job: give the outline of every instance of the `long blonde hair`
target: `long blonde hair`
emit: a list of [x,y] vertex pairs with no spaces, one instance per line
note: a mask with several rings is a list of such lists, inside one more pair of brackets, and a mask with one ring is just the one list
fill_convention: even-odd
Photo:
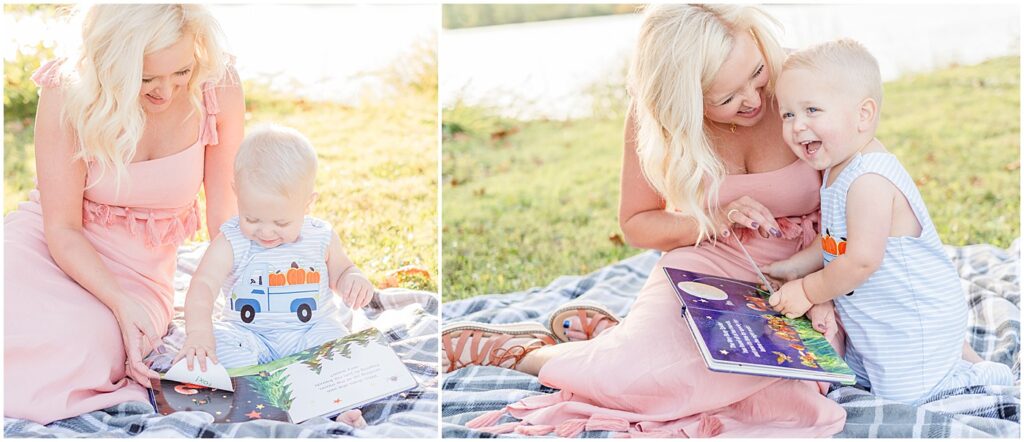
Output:
[[734,36],[746,32],[751,32],[765,58],[769,76],[768,90],[769,100],[785,54],[772,31],[772,26],[781,27],[779,23],[759,8],[747,5],[666,5],[648,6],[639,34],[629,73],[629,88],[633,99],[637,124],[638,155],[643,173],[649,183],[665,201],[667,210],[682,210],[696,219],[698,226],[698,242],[715,237],[714,225],[722,221],[717,213],[718,189],[725,175],[725,168],[711,144],[704,116],[704,96],[734,45]]
[[81,23],[81,47],[73,67],[74,79],[66,83],[63,119],[75,132],[78,144],[75,158],[100,164],[100,175],[113,170],[119,188],[128,164],[134,156],[145,125],[146,117],[141,105],[139,96],[142,84],[144,56],[172,45],[186,35],[195,34],[195,62],[188,88],[188,97],[195,111],[201,111],[203,83],[223,79],[228,61],[219,24],[204,6],[193,4],[140,5],[109,4],[92,6],[75,11],[74,18]]

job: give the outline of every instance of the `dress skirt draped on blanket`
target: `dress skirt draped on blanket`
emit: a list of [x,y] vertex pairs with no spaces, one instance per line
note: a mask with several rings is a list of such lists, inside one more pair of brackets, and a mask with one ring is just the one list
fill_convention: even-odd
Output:
[[512,431],[545,434],[545,428],[562,437],[572,437],[587,429],[612,431],[641,436],[707,437],[720,435],[730,437],[785,436],[829,436],[842,430],[845,414],[841,407],[824,396],[827,387],[813,382],[721,373],[708,370],[696,347],[694,339],[680,316],[680,303],[666,278],[661,277],[661,266],[681,267],[708,274],[732,274],[741,279],[754,280],[753,272],[734,269],[727,273],[718,264],[721,257],[703,260],[709,253],[683,249],[663,255],[622,324],[586,343],[572,346],[542,367],[539,377],[541,383],[562,391],[546,396],[532,397],[509,407],[510,415],[522,419],[522,424],[495,425],[496,414],[485,416],[469,426],[482,425],[481,431]]

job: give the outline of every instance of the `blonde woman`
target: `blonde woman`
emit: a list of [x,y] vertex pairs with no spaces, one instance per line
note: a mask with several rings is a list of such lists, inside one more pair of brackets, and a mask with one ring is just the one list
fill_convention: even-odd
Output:
[[[640,30],[630,74],[631,110],[627,123],[621,180],[620,225],[631,245],[665,251],[626,318],[612,328],[617,319],[597,308],[567,309],[570,317],[579,317],[576,334],[589,339],[601,328],[607,330],[588,340],[550,345],[567,334],[553,335],[538,324],[497,325],[465,323],[446,327],[442,336],[449,371],[471,364],[503,366],[538,375],[542,384],[561,390],[551,395],[536,396],[482,415],[466,424],[482,431],[575,436],[585,430],[606,430],[653,436],[698,437],[725,436],[829,436],[843,429],[845,410],[823,396],[827,386],[812,382],[709,372],[680,313],[680,303],[660,267],[668,266],[748,280],[758,280],[736,242],[740,241],[760,265],[790,256],[816,239],[821,175],[797,158],[783,141],[780,118],[771,93],[784,55],[771,29],[776,22],[756,7],[740,5],[661,5],[649,8]],[[818,328],[836,335],[831,304],[822,304],[810,312]],[[521,421],[497,424],[506,412]]]
[[145,401],[152,372],[141,359],[160,342],[172,316],[173,286],[177,247],[200,227],[197,193],[205,188],[207,229],[213,237],[222,223],[237,212],[231,187],[233,159],[242,137],[244,106],[241,88],[224,52],[218,24],[204,7],[197,5],[98,5],[80,11],[82,35],[81,53],[75,58],[48,62],[32,78],[42,87],[34,126],[38,189],[5,219],[5,363],[4,386],[5,416],[27,419],[44,424],[129,401]]

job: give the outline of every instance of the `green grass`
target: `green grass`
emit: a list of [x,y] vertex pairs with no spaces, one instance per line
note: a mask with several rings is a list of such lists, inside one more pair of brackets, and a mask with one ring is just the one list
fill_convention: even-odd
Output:
[[954,245],[985,243],[1006,247],[1020,235],[1020,144],[1019,57],[995,59],[979,65],[952,68],[926,75],[921,75],[886,84],[885,95],[878,138],[897,156],[915,179],[943,242]]
[[[437,128],[436,93],[399,93],[392,97],[349,106],[328,102],[312,102],[269,91],[254,83],[246,83],[247,109],[246,122],[247,130],[260,123],[271,122],[293,127],[306,135],[317,149],[319,160],[317,190],[320,195],[311,213],[331,222],[350,258],[380,287],[387,272],[405,265],[415,265],[428,270],[435,278],[438,273],[437,252]],[[31,120],[5,122],[5,191],[4,214],[14,209],[34,186],[34,151]],[[404,285],[413,288],[437,290],[436,280],[410,279]]]
[[450,29],[552,20],[618,14],[633,13],[641,6],[637,4],[444,4],[442,8],[442,26],[446,29]]
[[[443,291],[445,301],[545,285],[561,274],[583,274],[640,252],[619,242],[617,216],[618,182],[622,151],[622,115],[571,121],[519,121],[493,117],[493,110],[457,106],[443,112],[444,139],[442,161],[443,203]],[[988,243],[1006,248],[1019,234],[1019,57],[997,59],[975,66],[960,66],[886,83],[882,120],[878,136],[914,176],[944,243],[956,245]]]
[[[366,103],[354,108],[330,103],[287,102],[299,104],[295,110],[271,105],[264,109],[256,106],[246,126],[269,122],[291,126],[308,136],[318,151],[319,167],[317,178],[318,199],[311,213],[331,222],[339,235],[348,255],[379,286],[388,271],[406,265],[417,265],[437,276],[437,124],[436,97],[413,94],[399,98]],[[436,281],[416,288],[436,290]]]
[[[608,238],[619,233],[616,217],[622,133],[622,119],[607,119],[594,121],[513,123],[496,121],[493,131],[518,130],[515,134],[501,140],[492,140],[490,134],[452,137],[445,140],[443,151],[443,291],[445,300],[459,299],[485,293],[505,292],[540,285],[562,274],[582,274],[636,253],[635,249],[619,245]],[[452,128],[446,116],[446,129]]]

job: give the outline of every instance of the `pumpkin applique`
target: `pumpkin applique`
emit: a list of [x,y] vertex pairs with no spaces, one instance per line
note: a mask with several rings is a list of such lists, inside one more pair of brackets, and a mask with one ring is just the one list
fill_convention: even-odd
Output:
[[821,240],[823,252],[836,256],[840,256],[846,253],[846,246],[847,242],[845,237],[840,237],[838,241],[835,237],[831,235],[828,229],[826,228]]
[[320,272],[316,271],[314,267],[310,267],[309,270],[305,274],[305,281],[307,284],[318,283],[320,282]]
[[279,270],[274,273],[268,274],[269,284],[271,286],[283,286],[287,283],[285,274],[281,273]]
[[300,268],[296,262],[291,262],[291,268],[288,269],[286,275],[288,285],[297,284],[304,284],[306,281],[306,273],[304,269]]

